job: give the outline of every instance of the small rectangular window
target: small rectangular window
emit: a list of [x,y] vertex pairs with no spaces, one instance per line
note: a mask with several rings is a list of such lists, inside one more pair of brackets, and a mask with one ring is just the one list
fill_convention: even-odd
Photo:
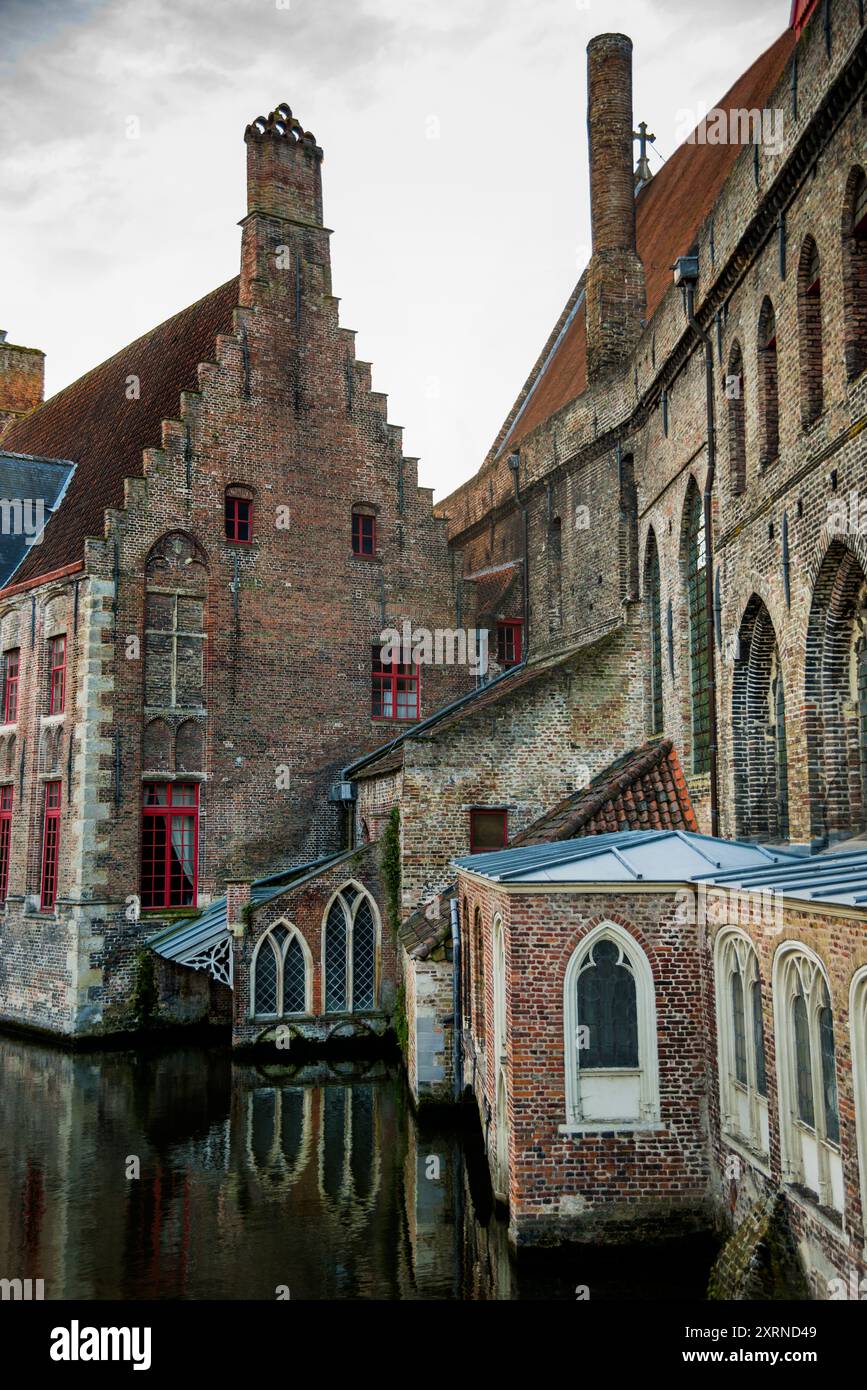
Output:
[[374,515],[357,512],[352,513],[352,549],[354,554],[360,556],[374,556],[376,552],[376,519]]
[[0,903],[5,902],[7,896],[11,846],[12,812],[14,791],[12,785],[7,785],[0,788]]
[[41,907],[43,911],[53,909],[56,901],[57,893],[60,841],[61,793],[61,781],[52,781],[45,784],[41,894]]
[[522,633],[523,623],[519,621],[508,620],[497,623],[497,662],[504,667],[509,667],[520,663],[522,658]]
[[20,663],[20,649],[13,649],[6,652],[4,664],[4,706],[3,717],[4,723],[11,724],[17,722]]
[[240,543],[252,543],[252,500],[226,493],[225,502],[225,532],[228,540]]
[[397,661],[383,662],[380,647],[374,647],[372,658],[372,706],[371,711],[373,719],[416,721],[420,715],[420,683],[419,666],[411,664],[403,664]]
[[506,848],[508,841],[508,811],[503,809],[475,809],[470,812],[470,853],[490,852]]
[[144,787],[142,815],[141,906],[146,909],[195,906],[197,886],[198,830],[198,785],[178,783],[147,783]]
[[65,707],[66,644],[66,635],[60,635],[51,638],[49,642],[49,654],[48,658],[49,672],[49,711],[51,715],[62,713]]

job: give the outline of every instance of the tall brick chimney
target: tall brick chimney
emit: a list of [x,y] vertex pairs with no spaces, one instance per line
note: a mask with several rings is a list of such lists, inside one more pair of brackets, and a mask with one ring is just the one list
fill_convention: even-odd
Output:
[[6,333],[0,329],[0,440],[8,426],[29,413],[42,402],[44,394],[44,353],[39,350],[6,343]]
[[602,33],[588,43],[588,124],[592,234],[593,250],[586,277],[587,380],[599,379],[623,367],[641,332],[646,311],[645,271],[636,250],[634,176],[633,170],[632,43],[626,35]]
[[242,304],[253,303],[257,284],[263,288],[270,280],[270,268],[265,259],[278,243],[286,244],[292,240],[288,225],[322,229],[323,222],[321,167],[323,152],[312,133],[303,129],[286,103],[281,103],[267,117],[259,117],[248,126],[244,136],[247,149],[247,215],[243,222],[241,278]]

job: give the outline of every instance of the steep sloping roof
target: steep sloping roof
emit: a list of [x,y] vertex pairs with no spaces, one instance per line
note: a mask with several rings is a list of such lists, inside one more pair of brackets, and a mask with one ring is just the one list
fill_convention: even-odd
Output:
[[[122,506],[124,477],[141,475],[143,449],[161,446],[161,420],[179,418],[179,392],[198,389],[197,364],[214,360],[216,335],[232,332],[232,315],[238,301],[238,281],[236,277],[150,331],[53,397],[7,431],[3,439],[4,450],[73,461],[77,465],[61,507],[48,524],[42,544],[31,551],[15,574],[16,584],[83,559],[84,538],[104,536],[104,509]],[[140,399],[127,399],[127,378],[139,378]]]
[[[671,283],[673,260],[689,250],[743,147],[739,145],[684,142],[641,190],[636,201],[636,244],[645,269],[648,320],[654,315]],[[506,448],[514,449],[532,430],[586,390],[586,331],[582,278],[574,290],[495,441],[483,471],[490,467]],[[751,109],[765,106],[796,44],[796,34],[788,28],[737,80],[716,106],[725,109]],[[436,506],[439,514],[448,514],[463,488],[473,488],[473,478]]]
[[628,829],[679,829],[697,832],[698,826],[683,773],[671,740],[660,738],[622,756],[594,778],[587,786],[571,794],[515,838],[512,846],[534,845]]

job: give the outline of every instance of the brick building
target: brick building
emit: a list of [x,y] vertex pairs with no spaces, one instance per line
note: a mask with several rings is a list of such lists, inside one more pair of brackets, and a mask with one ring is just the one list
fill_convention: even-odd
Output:
[[[0,594],[6,723],[0,729],[0,854],[9,866],[0,948],[1,1017],[66,1033],[126,1026],[140,947],[154,945],[164,1016],[194,1018],[231,1009],[235,1043],[273,1042],[279,1028],[314,1039],[398,1030],[417,1100],[471,1093],[479,1105],[495,1187],[511,1201],[513,1239],[564,1239],[630,1223],[722,1219],[763,1232],[778,1200],[817,1295],[863,1264],[867,1156],[865,914],[858,840],[867,830],[867,549],[864,506],[867,381],[867,46],[860,0],[796,1],[790,24],[653,176],[644,154],[634,171],[630,39],[600,34],[587,48],[593,254],[477,474],[434,509],[335,313],[321,205],[320,150],[283,107],[248,128],[248,213],[243,224],[241,275],[29,414],[12,404],[6,457],[72,468],[59,506]],[[570,856],[602,855],[600,836],[652,831],[709,835],[718,864],[779,895],[771,924],[680,921],[677,893],[698,897],[698,868],[520,888],[483,873],[488,854]],[[588,971],[631,970],[634,1030],[657,1070],[623,1063],[619,1080],[637,1114],[597,1113],[563,1052]],[[480,679],[463,664],[384,666],[373,649],[383,628],[489,630],[494,679]],[[617,1121],[592,1135],[575,1119],[589,1105],[590,1119]]]

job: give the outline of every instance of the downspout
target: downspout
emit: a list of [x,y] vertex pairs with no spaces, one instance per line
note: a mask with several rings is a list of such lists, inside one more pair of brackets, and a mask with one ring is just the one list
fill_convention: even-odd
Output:
[[463,1089],[463,1048],[462,1025],[461,970],[461,948],[458,906],[458,898],[450,898],[450,906],[453,982],[453,1095],[455,1100],[459,1100]]
[[520,459],[520,451],[515,451],[509,456],[508,463],[512,473],[515,497],[522,516],[523,570],[522,594],[524,615],[524,644],[521,657],[526,660],[530,650],[530,615],[529,592],[529,561],[528,557],[529,545],[528,511],[521,497],[519,477]]
[[703,498],[703,507],[705,538],[705,598],[707,635],[707,675],[709,688],[710,784],[711,833],[715,837],[719,835],[719,802],[716,687],[716,664],[714,634],[714,582],[713,559],[712,500],[716,466],[713,350],[710,338],[694,316],[694,280],[686,280],[686,314],[689,325],[704,347],[705,359],[707,455],[707,466]]

